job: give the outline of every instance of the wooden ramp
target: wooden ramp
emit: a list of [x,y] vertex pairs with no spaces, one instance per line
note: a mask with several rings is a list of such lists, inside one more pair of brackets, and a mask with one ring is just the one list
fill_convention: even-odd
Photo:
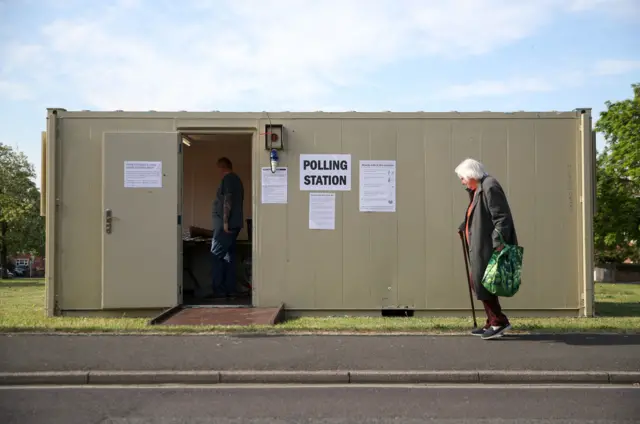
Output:
[[181,306],[170,309],[150,321],[150,325],[195,326],[239,326],[262,325],[274,325],[283,321],[284,317],[284,305],[274,308],[260,308],[237,306],[223,306],[201,305]]

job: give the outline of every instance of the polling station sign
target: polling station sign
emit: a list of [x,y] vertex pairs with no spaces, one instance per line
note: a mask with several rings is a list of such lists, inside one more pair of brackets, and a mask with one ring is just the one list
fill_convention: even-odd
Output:
[[351,191],[351,154],[300,154],[300,191]]

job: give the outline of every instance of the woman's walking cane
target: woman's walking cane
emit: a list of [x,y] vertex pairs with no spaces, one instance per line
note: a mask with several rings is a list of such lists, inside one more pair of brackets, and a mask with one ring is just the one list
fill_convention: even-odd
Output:
[[468,288],[471,307],[473,318],[473,328],[476,329],[477,325],[476,315],[472,292],[471,281],[469,270],[469,259],[468,254],[469,256],[468,246],[462,231],[458,231],[461,240],[464,258],[465,263],[466,275],[468,283]]

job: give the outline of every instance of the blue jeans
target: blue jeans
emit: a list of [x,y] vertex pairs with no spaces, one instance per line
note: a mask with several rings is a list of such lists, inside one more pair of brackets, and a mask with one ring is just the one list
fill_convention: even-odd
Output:
[[223,297],[235,294],[237,290],[236,273],[236,240],[240,230],[231,230],[228,234],[221,228],[215,228],[211,247],[212,259],[212,280],[214,295]]

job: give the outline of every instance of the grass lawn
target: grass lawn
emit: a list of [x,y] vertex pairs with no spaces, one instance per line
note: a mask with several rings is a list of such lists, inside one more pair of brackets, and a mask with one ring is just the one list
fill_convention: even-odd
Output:
[[[44,284],[42,280],[13,279],[0,281],[0,332],[73,332],[78,333],[99,332],[122,333],[156,333],[177,334],[211,332],[408,332],[435,333],[453,333],[469,330],[471,318],[384,318],[380,317],[364,318],[356,317],[302,318],[289,321],[275,327],[204,327],[200,326],[184,327],[161,327],[147,325],[148,319],[125,318],[115,319],[62,317],[48,318],[44,317]],[[592,319],[566,318],[538,318],[514,319],[513,325],[518,331],[529,332],[587,332],[591,331],[610,332],[640,333],[640,285],[610,284],[596,284],[596,309],[599,317]]]

